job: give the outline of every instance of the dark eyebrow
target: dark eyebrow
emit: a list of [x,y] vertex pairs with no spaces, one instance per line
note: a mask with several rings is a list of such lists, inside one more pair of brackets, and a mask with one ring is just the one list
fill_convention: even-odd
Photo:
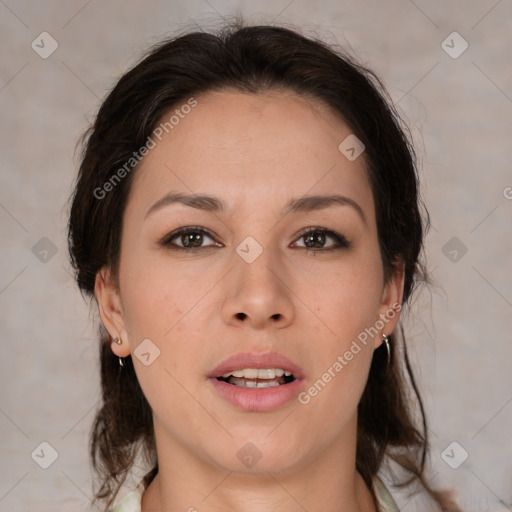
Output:
[[[155,211],[175,203],[179,203],[188,206],[205,211],[211,212],[226,213],[229,209],[224,201],[218,197],[201,194],[188,195],[180,193],[174,193],[170,192],[164,196],[151,206],[146,214],[146,218]],[[361,207],[353,200],[345,196],[337,195],[317,195],[315,196],[305,196],[290,200],[286,205],[284,209],[284,215],[297,212],[308,212],[323,209],[335,205],[350,206],[355,209],[366,225],[368,223]]]
[[225,213],[228,209],[226,203],[222,200],[214,196],[204,195],[199,194],[189,195],[178,193],[174,193],[170,192],[164,196],[151,206],[146,214],[145,218],[155,211],[175,203],[178,203],[198,209],[211,212]]
[[350,206],[355,209],[365,224],[368,224],[364,213],[361,207],[355,201],[348,197],[339,195],[316,195],[314,196],[305,196],[295,199],[290,200],[284,209],[285,214],[297,212],[307,212],[326,208],[335,205]]

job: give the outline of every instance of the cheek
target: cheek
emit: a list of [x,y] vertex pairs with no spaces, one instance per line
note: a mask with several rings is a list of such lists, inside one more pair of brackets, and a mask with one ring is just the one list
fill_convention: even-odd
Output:
[[178,411],[181,418],[193,413],[189,394],[184,390],[192,387],[186,382],[191,374],[190,369],[195,367],[200,339],[191,334],[194,329],[194,315],[191,309],[201,295],[201,290],[187,288],[176,276],[162,275],[164,271],[152,266],[141,271],[137,279],[126,279],[125,284],[126,293],[125,310],[125,318],[135,371],[142,390],[154,413],[162,419],[165,424],[173,424],[173,417],[169,411]]
[[145,257],[127,259],[121,275],[122,290],[124,310],[124,316],[128,331],[135,344],[146,338],[164,341],[183,328],[181,322],[200,296],[206,292],[207,288],[206,284],[196,279],[188,279],[178,267],[167,262],[162,265],[162,259],[151,258]]
[[[314,431],[316,439],[322,439],[325,446],[329,446],[350,424],[354,425],[358,406],[367,382],[373,353],[373,349],[370,345],[359,342],[350,335],[345,338],[339,337],[334,343],[326,344],[317,350],[318,359],[314,369],[308,377],[305,389],[298,395],[298,412],[306,424],[311,423],[308,432]],[[304,443],[308,443],[307,434],[300,441]]]
[[[208,304],[207,298],[212,287],[210,279],[198,279],[197,268],[192,272],[161,258],[151,258],[146,254],[144,258],[126,260],[121,277],[125,324],[135,366],[140,368],[142,381],[141,385],[149,379],[162,379],[168,381],[173,375],[181,381],[184,377],[185,368],[192,368],[196,364],[195,359],[201,350],[200,344],[204,338],[204,328],[202,332],[200,312],[203,303]],[[137,357],[144,347],[141,343],[145,343],[150,347],[155,346],[154,350],[158,355],[154,365],[162,367],[163,372],[145,372],[145,367]]]
[[379,261],[374,258],[370,258],[366,261],[362,258],[355,258],[335,271],[319,274],[311,274],[311,280],[316,286],[301,285],[301,296],[307,297],[307,302],[310,307],[329,329],[326,331],[342,345],[355,337],[361,332],[373,325],[379,317],[379,308],[381,303],[383,290],[382,281],[383,277]]
[[[317,408],[319,414],[325,417],[325,410],[332,421],[339,425],[345,422],[348,414],[352,414],[355,410],[366,383],[374,349],[374,337],[378,335],[374,327],[379,318],[379,308],[382,297],[382,273],[379,259],[371,257],[366,260],[362,257],[352,260],[338,271],[323,275],[312,276],[317,284],[315,293],[307,295],[309,303],[317,318],[319,327],[315,340],[316,348],[315,353],[316,365],[308,380],[308,387],[301,403],[311,406],[311,411]],[[301,293],[305,294],[307,287],[303,287]]]

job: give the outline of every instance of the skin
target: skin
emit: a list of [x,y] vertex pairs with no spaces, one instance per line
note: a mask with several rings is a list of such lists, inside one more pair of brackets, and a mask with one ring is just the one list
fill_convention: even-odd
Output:
[[[355,468],[357,406],[366,383],[373,352],[381,344],[381,333],[391,334],[398,320],[398,313],[306,406],[295,400],[272,412],[240,411],[219,396],[206,377],[225,357],[244,351],[259,353],[278,350],[305,370],[305,391],[324,374],[362,332],[402,300],[403,271],[385,283],[377,236],[374,202],[363,157],[350,162],[337,148],[352,130],[322,104],[285,90],[256,95],[223,91],[197,97],[198,105],[144,158],[135,175],[124,218],[118,280],[112,278],[106,268],[98,273],[95,290],[103,323],[113,337],[121,336],[123,344],[110,347],[117,356],[127,357],[148,337],[160,350],[160,356],[147,367],[133,356],[136,373],[153,413],[160,471],[141,499],[143,512],[196,510],[200,512],[228,510],[263,511],[375,511],[372,495]],[[229,207],[228,213],[210,212],[175,203],[146,215],[153,204],[170,191],[188,194],[209,194],[222,198]],[[337,205],[319,210],[282,215],[283,206],[293,197],[331,194],[345,195],[360,205],[365,221],[351,205]],[[306,250],[307,238],[300,234],[302,229],[319,226],[343,234],[351,243],[350,248]],[[207,230],[197,252],[173,250],[158,243],[163,238],[182,226],[196,226]],[[264,250],[250,265],[236,253],[235,248],[250,235]],[[254,443],[262,457],[251,469],[243,466],[236,453],[248,442]],[[321,247],[336,247],[336,240],[327,236]],[[178,235],[172,242],[183,246],[188,242]]]

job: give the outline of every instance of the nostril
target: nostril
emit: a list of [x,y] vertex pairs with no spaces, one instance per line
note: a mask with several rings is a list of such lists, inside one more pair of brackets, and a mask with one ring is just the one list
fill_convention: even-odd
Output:
[[[243,320],[248,316],[244,313],[240,313],[236,314],[237,319]],[[273,319],[278,320],[280,319],[282,315],[278,313],[271,315],[272,320]]]

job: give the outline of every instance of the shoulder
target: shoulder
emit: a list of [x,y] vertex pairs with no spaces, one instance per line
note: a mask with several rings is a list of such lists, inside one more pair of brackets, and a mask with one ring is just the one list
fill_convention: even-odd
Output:
[[130,492],[115,505],[112,512],[141,512],[141,505],[142,495],[144,491],[144,485],[142,480],[134,490]]

